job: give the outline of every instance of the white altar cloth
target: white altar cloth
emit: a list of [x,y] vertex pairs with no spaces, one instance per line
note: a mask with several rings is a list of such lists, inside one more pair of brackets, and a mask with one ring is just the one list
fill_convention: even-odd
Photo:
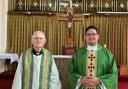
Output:
[[12,63],[16,61],[18,61],[18,57],[19,59],[18,54],[14,53],[0,53],[0,60],[4,60],[9,59],[10,61],[10,63]]
[[72,57],[72,55],[53,55],[53,58],[66,58],[71,59]]

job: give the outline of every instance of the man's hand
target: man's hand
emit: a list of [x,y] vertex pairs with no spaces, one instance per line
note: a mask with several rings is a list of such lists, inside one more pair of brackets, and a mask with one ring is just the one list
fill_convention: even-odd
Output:
[[88,85],[90,81],[90,77],[88,76],[83,76],[85,77],[81,78],[81,82],[80,80],[81,84],[85,85]]
[[85,76],[81,79],[80,83],[86,86],[95,86],[99,84],[100,82],[100,81],[97,77],[91,76]]
[[96,77],[92,77],[92,81],[91,82],[95,85],[96,85],[100,84],[100,80]]

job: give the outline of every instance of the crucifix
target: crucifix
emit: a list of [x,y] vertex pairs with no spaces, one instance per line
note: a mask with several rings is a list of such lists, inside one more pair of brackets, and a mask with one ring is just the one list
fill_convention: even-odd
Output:
[[66,14],[64,14],[58,15],[58,20],[67,20],[67,36],[66,34],[67,38],[66,44],[70,46],[74,45],[73,44],[73,38],[72,34],[74,34],[72,32],[73,28],[72,27],[74,19],[76,22],[76,20],[83,21],[84,19],[84,15],[80,14],[73,14],[73,10],[74,10],[72,6],[72,0],[70,0],[70,7],[68,9]]

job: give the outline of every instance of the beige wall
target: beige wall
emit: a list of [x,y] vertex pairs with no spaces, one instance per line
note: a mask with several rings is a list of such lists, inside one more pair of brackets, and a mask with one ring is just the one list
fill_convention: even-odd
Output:
[[0,0],[0,52],[5,52],[7,40],[7,12],[8,4],[8,0]]

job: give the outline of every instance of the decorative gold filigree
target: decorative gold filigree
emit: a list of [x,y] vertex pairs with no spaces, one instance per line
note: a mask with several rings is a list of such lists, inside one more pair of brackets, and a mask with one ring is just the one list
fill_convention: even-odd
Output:
[[36,0],[33,2],[33,6],[36,7],[37,7],[38,3]]
[[119,6],[120,4],[120,8],[124,8],[125,4],[124,6],[124,2],[120,2]]
[[94,1],[91,1],[90,5],[88,5],[92,8],[95,6]]
[[109,2],[106,1],[104,5],[106,7],[104,8],[109,8],[110,6]]

